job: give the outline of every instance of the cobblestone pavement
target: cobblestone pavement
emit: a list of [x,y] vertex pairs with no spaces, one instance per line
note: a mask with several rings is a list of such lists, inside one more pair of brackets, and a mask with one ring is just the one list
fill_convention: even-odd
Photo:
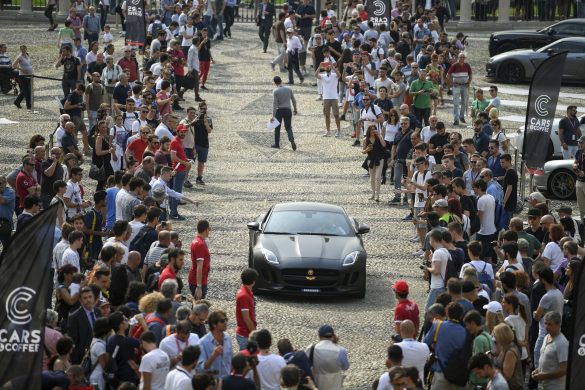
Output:
[[[344,138],[321,138],[324,128],[320,102],[315,102],[316,87],[310,86],[314,79],[310,76],[304,86],[294,86],[300,113],[292,119],[298,151],[292,151],[283,131],[282,150],[271,149],[272,135],[264,126],[271,115],[272,72],[269,63],[274,54],[273,46],[267,55],[262,53],[255,26],[236,24],[233,28],[234,39],[225,41],[211,48],[216,64],[212,66],[208,86],[211,90],[203,94],[208,103],[215,129],[210,138],[211,148],[205,175],[206,187],[186,190],[189,196],[203,202],[198,210],[186,205],[181,211],[188,221],[175,224],[187,249],[194,234],[196,221],[201,218],[209,219],[212,228],[209,242],[212,258],[209,294],[214,309],[223,309],[229,314],[232,336],[235,324],[233,299],[239,283],[239,273],[247,264],[248,233],[246,224],[275,203],[286,201],[315,201],[339,204],[360,221],[369,224],[371,231],[364,239],[368,253],[366,298],[362,300],[341,298],[332,300],[257,297],[258,327],[271,329],[275,341],[288,336],[296,347],[303,348],[317,339],[317,328],[324,323],[333,324],[342,344],[348,347],[352,366],[347,373],[346,384],[348,389],[365,389],[384,371],[385,351],[390,343],[394,298],[390,286],[397,278],[405,278],[411,286],[412,296],[423,309],[426,296],[426,284],[420,276],[419,259],[411,255],[419,248],[407,240],[414,234],[412,224],[399,221],[407,212],[405,207],[390,207],[384,202],[376,203],[369,201],[369,182],[360,166],[363,158],[358,149],[351,146],[349,122],[342,122]],[[0,126],[0,172],[7,173],[16,166],[30,137],[35,133],[47,134],[55,128],[58,114],[53,97],[61,94],[60,85],[56,81],[35,80],[35,113],[17,110],[5,96],[0,96],[0,116],[19,123]],[[56,59],[56,35],[45,31],[45,25],[27,25],[13,28],[2,21],[0,33],[13,59],[20,43],[28,44],[36,74],[53,77],[61,74],[50,65]],[[488,86],[483,77],[487,55],[487,34],[471,33],[469,57],[475,73],[474,86]],[[439,116],[451,130],[451,106],[447,104],[439,112]],[[510,114],[523,115],[523,109],[510,106],[501,111]],[[391,196],[391,187],[382,185],[382,197],[386,202]],[[580,87],[567,87],[562,90],[571,93],[583,93]],[[502,98],[526,101],[525,97],[504,94]],[[186,94],[185,108],[194,103],[192,94]],[[506,121],[507,128],[518,128],[518,122]],[[571,99],[561,98],[559,104],[569,104]],[[86,178],[86,186],[92,188],[93,182]],[[466,136],[472,131],[460,126]],[[528,91],[528,85],[514,87]]]

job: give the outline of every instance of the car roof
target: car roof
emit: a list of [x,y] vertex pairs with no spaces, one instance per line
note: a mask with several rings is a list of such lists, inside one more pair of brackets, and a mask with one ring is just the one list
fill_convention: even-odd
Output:
[[556,41],[553,43],[567,42],[565,41],[574,42],[585,43],[585,37],[566,37],[568,38],[563,38]]
[[284,203],[280,203],[275,205],[272,212],[279,211],[319,211],[340,213],[345,214],[345,212],[342,207],[330,204],[314,202],[288,202]]

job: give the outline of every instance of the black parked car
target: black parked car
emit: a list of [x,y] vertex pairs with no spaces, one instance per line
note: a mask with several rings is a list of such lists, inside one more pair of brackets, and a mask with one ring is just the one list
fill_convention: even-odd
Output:
[[537,49],[542,47],[561,38],[574,37],[585,37],[585,18],[580,18],[576,19],[570,19],[564,20],[537,31],[525,30],[514,30],[502,31],[494,33],[490,36],[489,47],[489,55],[494,56],[498,54],[517,49],[529,49],[527,48]]
[[266,214],[262,214],[253,222],[248,223],[249,235],[249,267],[256,269],[260,275],[253,290],[258,293],[272,293],[292,295],[307,295],[330,296],[334,295],[364,297],[366,286],[366,262],[367,254],[363,246],[362,235],[369,232],[369,227],[358,222],[347,215],[343,208],[330,204],[301,202],[275,204]]

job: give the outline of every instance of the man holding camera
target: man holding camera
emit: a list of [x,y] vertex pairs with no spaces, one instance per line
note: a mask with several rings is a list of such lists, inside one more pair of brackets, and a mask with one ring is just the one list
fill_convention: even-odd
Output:
[[337,88],[338,82],[341,77],[339,72],[333,63],[328,62],[326,63],[322,63],[316,73],[316,79],[321,80],[323,91],[323,110],[325,117],[326,133],[323,135],[326,137],[330,136],[330,124],[331,120],[330,115],[332,109],[337,129],[336,136],[338,139],[341,135]]
[[195,140],[195,151],[197,159],[197,172],[196,185],[205,185],[203,178],[203,172],[205,163],[206,163],[209,150],[209,133],[211,133],[213,129],[213,125],[211,119],[207,113],[207,105],[204,101],[199,104],[199,114],[194,124]]
[[76,88],[67,98],[64,105],[65,112],[70,116],[71,120],[75,125],[76,132],[82,132],[82,139],[84,147],[84,153],[89,156],[90,150],[88,139],[88,133],[83,120],[83,112],[86,108],[84,100],[84,96],[86,89],[83,84],[78,84]]

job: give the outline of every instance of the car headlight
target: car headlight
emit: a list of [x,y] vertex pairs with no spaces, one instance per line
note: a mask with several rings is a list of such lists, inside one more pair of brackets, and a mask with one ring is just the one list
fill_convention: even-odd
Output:
[[266,261],[272,264],[279,264],[279,261],[276,255],[271,251],[267,249],[263,248],[262,249],[262,253],[264,256]]
[[350,266],[354,264],[357,260],[360,252],[359,251],[355,251],[350,253],[344,258],[342,265],[345,266]]

